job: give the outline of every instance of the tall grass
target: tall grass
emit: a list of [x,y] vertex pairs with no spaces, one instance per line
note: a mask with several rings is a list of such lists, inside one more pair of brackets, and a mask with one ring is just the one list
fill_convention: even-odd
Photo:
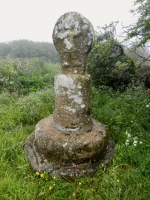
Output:
[[101,200],[105,199],[110,200],[146,200],[150,199],[150,193],[149,191],[150,185],[150,104],[149,91],[145,90],[142,86],[136,87],[132,86],[122,93],[118,91],[114,91],[107,87],[102,87],[97,90],[93,88],[93,117],[109,126],[109,130],[116,144],[114,157],[109,166],[102,165],[97,172],[92,178],[87,177],[79,178],[74,180],[64,179],[57,177],[48,177],[47,173],[34,172],[30,166],[24,152],[23,146],[28,136],[34,129],[37,122],[41,119],[52,113],[54,106],[54,94],[53,89],[49,88],[25,97],[18,98],[6,93],[0,94],[0,200],[7,200],[71,200],[75,199],[84,200]]
[[53,88],[50,88],[43,90],[36,93],[31,93],[29,96],[21,97],[16,100],[13,96],[8,93],[2,94],[0,96],[0,116],[1,114],[0,125],[1,129],[8,130],[15,128],[16,126],[21,124],[24,125],[29,125],[34,124],[44,117],[49,115],[53,111],[54,99],[54,95]]

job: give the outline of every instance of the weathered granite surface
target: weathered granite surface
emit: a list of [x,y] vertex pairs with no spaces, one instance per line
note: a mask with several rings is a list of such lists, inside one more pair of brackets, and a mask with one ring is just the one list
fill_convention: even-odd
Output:
[[92,130],[93,124],[91,118],[91,76],[88,74],[83,75],[73,74],[64,75],[66,74],[55,75],[55,83],[54,81],[55,88],[55,109],[53,115],[53,128],[61,133],[70,134],[82,134],[90,130]]
[[36,125],[35,134],[35,138],[34,142],[37,147],[38,147],[39,151],[46,155],[50,155],[52,157],[50,158],[58,159],[59,163],[64,162],[70,162],[81,163],[92,158],[95,159],[101,155],[99,154],[103,155],[103,151],[105,151],[107,146],[108,135],[106,130],[107,128],[105,125],[93,119],[94,126],[93,127],[92,131],[87,132],[84,134],[77,135],[69,134],[61,134],[53,129],[50,125],[53,119],[52,115],[47,118],[42,120]]
[[91,76],[86,71],[86,61],[88,54],[92,48],[94,39],[94,31],[90,22],[80,14],[75,12],[69,12],[61,16],[56,23],[53,33],[53,38],[54,44],[60,55],[62,69],[62,73],[55,76],[54,86],[55,90],[55,109],[53,115],[41,120],[36,126],[35,131],[30,135],[25,144],[25,151],[30,163],[34,170],[39,171],[48,171],[50,176],[56,175],[74,177],[78,176],[91,175],[98,170],[100,164],[107,164],[113,155],[114,145],[108,134],[108,130],[107,126],[99,122],[91,117],[92,106],[91,99],[92,92],[91,91],[92,83]]
[[75,12],[68,12],[61,16],[56,23],[53,33],[53,41],[56,48],[60,56],[61,60],[62,72],[66,74],[66,73],[70,73],[74,74],[78,73],[79,74],[84,74],[86,71],[86,61],[88,54],[92,48],[93,47],[94,35],[94,30],[92,25],[89,21],[88,19],[87,19],[79,13]]
[[31,165],[34,170],[42,172],[47,171],[50,176],[57,176],[70,177],[72,178],[82,176],[91,176],[103,165],[107,165],[110,161],[113,156],[114,148],[114,144],[111,138],[106,134],[108,128],[103,124],[93,119],[94,129],[84,134],[76,135],[72,134],[68,135],[57,133],[50,125],[53,117],[52,115],[40,121],[37,125],[35,130],[29,137],[24,147],[28,158]]
[[53,32],[53,38],[54,44],[56,48],[60,55],[61,61],[62,70],[62,74],[56,75],[54,84],[55,92],[55,110],[53,114],[53,122],[52,124],[53,128],[61,133],[70,134],[82,134],[92,129],[93,126],[91,118],[91,89],[92,83],[91,76],[86,73],[86,59],[89,53],[92,48],[94,39],[94,32],[92,24],[84,17],[80,14],[76,12],[69,12],[61,16],[56,23]]

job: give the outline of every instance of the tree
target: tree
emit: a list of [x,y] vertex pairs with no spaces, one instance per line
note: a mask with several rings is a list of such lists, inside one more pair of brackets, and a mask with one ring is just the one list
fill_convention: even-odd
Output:
[[148,44],[150,39],[150,0],[135,0],[134,4],[135,8],[136,9],[131,10],[131,13],[138,15],[138,19],[136,23],[129,26],[128,27],[128,31],[127,29],[128,34],[128,38],[135,38],[136,36],[137,42],[136,46],[139,47]]
[[136,65],[140,65],[137,67],[140,67],[143,63],[148,64],[149,64],[149,60],[150,52],[148,48],[149,47],[141,47],[135,48],[134,46],[132,47],[131,47],[126,50],[126,53],[130,55],[130,57],[138,64]]
[[134,55],[134,58],[138,61],[138,65],[137,74],[139,74],[139,80],[143,82],[146,85],[144,86],[150,87],[150,49],[149,51],[150,43],[150,0],[135,0],[134,3],[134,9],[131,10],[131,14],[132,12],[135,16],[136,14],[138,18],[135,24],[131,24],[130,26],[126,27],[125,26],[128,38],[126,39],[135,39],[136,43],[130,49],[130,53],[133,58]]
[[10,42],[4,43],[0,43],[0,58],[5,58],[8,56],[12,57],[13,58],[34,58],[36,57],[41,58],[46,61],[49,61],[54,63],[58,63],[59,61],[59,56],[57,51],[52,43],[44,42],[35,42],[27,40],[15,40]]
[[109,25],[104,26],[106,27],[99,28],[99,32],[96,33],[95,45],[89,55],[87,64],[89,73],[92,75],[93,82],[94,86],[98,87],[100,85],[104,85],[111,86],[115,89],[116,89],[121,86],[128,85],[133,77],[135,72],[134,63],[132,59],[124,53],[124,49],[120,42],[118,42],[115,38],[115,33],[117,22],[113,22]]

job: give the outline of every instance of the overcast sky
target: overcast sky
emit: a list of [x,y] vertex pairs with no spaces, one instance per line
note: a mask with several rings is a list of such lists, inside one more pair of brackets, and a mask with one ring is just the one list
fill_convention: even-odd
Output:
[[0,0],[0,42],[23,39],[27,39],[35,41],[41,41],[52,42],[52,35],[53,29],[58,18],[66,12],[73,11],[79,12],[89,20],[93,24],[95,31],[97,26],[103,26],[110,23],[112,21],[119,20],[120,22],[129,23],[133,16],[129,12],[133,4],[133,0]]

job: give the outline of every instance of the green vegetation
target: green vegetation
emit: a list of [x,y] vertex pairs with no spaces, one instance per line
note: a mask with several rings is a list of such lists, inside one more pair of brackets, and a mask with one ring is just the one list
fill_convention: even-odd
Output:
[[97,35],[94,46],[88,57],[87,68],[88,66],[88,72],[91,74],[94,86],[97,87],[100,85],[104,85],[113,87],[115,89],[122,88],[126,87],[131,83],[135,76],[135,64],[131,57],[125,54],[123,46],[114,38],[115,27],[115,23],[112,23],[108,26],[106,26],[100,29],[100,31]]
[[12,93],[14,92],[20,95],[26,95],[31,92],[35,92],[47,87],[53,85],[54,75],[58,73],[60,70],[59,58],[58,54],[55,49],[53,44],[49,43],[41,42],[36,42],[25,40],[21,40],[17,41],[14,41],[6,43],[0,43],[0,92],[4,92],[3,91]]
[[1,59],[0,62],[0,92],[4,91],[17,93],[20,95],[26,95],[30,93],[31,92],[35,92],[40,90],[41,89],[48,87],[53,84],[54,79],[54,75],[58,73],[60,70],[60,64],[56,64],[49,62],[45,62],[41,59],[37,58],[27,59],[29,58],[23,59],[16,59],[8,57],[5,59]]
[[44,42],[35,42],[27,40],[17,40],[19,41],[13,40],[15,41],[12,41],[4,43],[0,43],[0,58],[5,58],[8,56],[10,56],[12,58],[34,58],[36,57],[41,58],[46,61],[50,61],[54,63],[58,63],[59,61],[59,56],[53,44],[52,43]]
[[137,42],[137,45],[135,46],[142,46],[148,44],[150,39],[150,1],[148,0],[135,0],[134,3],[135,7],[131,11],[133,14],[138,16],[138,19],[136,23],[132,25],[130,25],[127,31],[128,33],[128,37],[131,38],[136,38]]
[[47,88],[35,93],[32,93],[27,96],[23,96],[19,97],[5,92],[0,95],[0,178],[0,199],[5,200],[12,200],[16,199],[23,200],[59,200],[73,199],[90,200],[96,200],[107,199],[112,200],[116,199],[137,200],[141,200],[150,199],[149,186],[150,188],[150,136],[149,132],[150,128],[150,104],[149,97],[150,93],[141,86],[136,87],[132,86],[125,91],[121,93],[105,86],[98,89],[93,88],[93,117],[108,125],[110,132],[116,143],[114,157],[109,166],[102,165],[96,174],[92,178],[88,177],[78,178],[74,180],[64,179],[57,177],[48,177],[47,173],[34,172],[29,164],[24,151],[23,146],[28,136],[34,129],[37,122],[41,119],[52,113],[54,106],[54,92],[52,88]]
[[103,27],[99,28],[99,32],[96,33],[96,36],[94,46],[88,57],[87,64],[87,68],[92,77],[93,85],[98,88],[101,85],[109,86],[116,90],[120,89],[123,91],[130,85],[134,82],[135,85],[144,84],[148,89],[150,86],[150,62],[149,55],[150,53],[148,48],[140,48],[136,49],[134,46],[126,49],[119,41],[115,38],[116,26],[118,22],[113,22]]

